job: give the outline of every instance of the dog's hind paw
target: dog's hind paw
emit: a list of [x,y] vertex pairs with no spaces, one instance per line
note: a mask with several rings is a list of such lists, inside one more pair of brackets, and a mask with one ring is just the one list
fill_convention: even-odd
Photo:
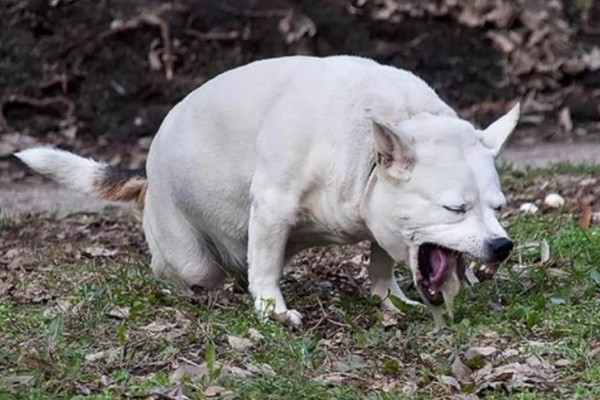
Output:
[[302,325],[302,315],[296,310],[286,310],[282,312],[277,313],[273,313],[273,317],[275,320],[284,324],[287,324],[297,328]]

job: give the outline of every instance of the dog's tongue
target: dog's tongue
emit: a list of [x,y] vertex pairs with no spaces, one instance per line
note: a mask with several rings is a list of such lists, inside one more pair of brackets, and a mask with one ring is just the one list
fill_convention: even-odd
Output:
[[432,268],[432,273],[429,279],[432,289],[437,291],[444,282],[444,275],[446,271],[448,263],[446,255],[442,249],[436,248],[431,251],[430,258],[430,264]]

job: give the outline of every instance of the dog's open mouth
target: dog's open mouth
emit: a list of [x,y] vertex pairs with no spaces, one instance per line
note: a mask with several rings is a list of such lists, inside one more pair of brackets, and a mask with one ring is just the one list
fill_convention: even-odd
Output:
[[419,245],[418,254],[418,269],[420,273],[420,279],[417,279],[417,283],[420,287],[420,290],[430,304],[435,305],[441,305],[444,301],[442,294],[440,290],[444,284],[450,271],[454,268],[458,271],[463,268],[463,261],[461,253],[455,251],[444,247],[429,243]]

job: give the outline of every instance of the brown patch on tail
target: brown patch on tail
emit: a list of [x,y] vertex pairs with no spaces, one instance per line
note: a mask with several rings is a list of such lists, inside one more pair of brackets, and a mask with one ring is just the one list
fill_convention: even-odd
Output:
[[147,190],[147,181],[146,174],[144,169],[124,169],[116,167],[106,167],[101,175],[95,183],[98,193],[103,199],[118,201],[135,201],[139,209],[143,211],[144,207],[145,197]]

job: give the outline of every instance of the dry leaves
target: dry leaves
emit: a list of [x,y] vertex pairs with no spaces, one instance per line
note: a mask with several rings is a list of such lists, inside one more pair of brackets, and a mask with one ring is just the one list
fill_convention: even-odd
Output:
[[93,353],[88,354],[85,356],[85,360],[92,363],[102,360],[104,360],[107,364],[111,364],[119,358],[121,353],[121,349],[117,348],[112,348],[110,349],[104,350]]
[[253,342],[251,340],[244,338],[237,337],[232,335],[226,335],[226,339],[230,347],[235,350],[240,351],[244,351],[252,347],[253,346]]
[[249,328],[248,331],[248,335],[252,341],[258,342],[264,339],[264,337],[257,329],[253,328]]
[[[197,364],[189,360],[183,359],[178,362],[175,370],[169,375],[169,381],[173,384],[179,383],[185,377],[192,379],[208,379],[212,373],[209,370],[207,362],[202,362],[201,364]],[[219,369],[220,373],[217,380],[232,378],[233,379],[246,379],[252,377],[256,373],[248,369],[232,365],[224,365],[219,362],[215,362],[213,369],[213,372]],[[262,364],[253,368],[256,371],[266,376],[270,373],[269,369],[272,370],[267,364]]]
[[282,33],[287,44],[295,43],[306,36],[311,37],[315,35],[317,31],[313,21],[305,15],[292,11],[290,11],[284,18],[280,20],[278,27],[280,32]]
[[494,347],[474,347],[465,352],[465,358],[485,360],[483,366],[475,371],[466,366],[457,355],[452,366],[453,377],[441,376],[440,381],[453,390],[460,391],[466,384],[474,388],[473,393],[480,393],[489,388],[494,389],[502,387],[510,391],[518,388],[533,387],[547,389],[551,389],[557,382],[559,375],[555,367],[561,367],[569,364],[569,359],[553,365],[540,356],[534,354],[523,361],[503,364],[509,358],[519,354],[513,348],[503,352]]
[[208,386],[203,392],[204,396],[210,398],[219,396],[223,394],[224,395],[230,393],[226,388],[219,386]]
[[592,219],[592,208],[590,204],[586,204],[583,206],[583,210],[579,219],[579,225],[581,229],[589,229]]
[[0,387],[9,392],[15,394],[19,393],[24,387],[32,387],[35,383],[35,377],[32,375],[23,374],[19,375],[8,375],[0,378]]
[[[568,107],[562,107],[561,102],[552,102],[546,94],[541,94],[545,89],[555,91],[565,76],[574,76],[586,71],[597,71],[600,67],[600,50],[598,46],[582,45],[577,41],[576,32],[571,21],[567,20],[568,11],[564,2],[558,0],[534,1],[467,0],[463,1],[449,0],[438,1],[426,0],[399,1],[389,0],[371,0],[370,14],[373,19],[397,23],[407,18],[446,17],[458,24],[470,28],[482,28],[497,50],[505,55],[507,62],[505,72],[509,83],[518,87],[519,94],[542,98],[552,111],[557,111],[562,108],[559,121],[566,133],[574,129]],[[532,111],[524,103],[524,113]],[[594,100],[597,104],[600,100]]]
[[130,311],[130,307],[115,307],[108,310],[107,310],[105,314],[109,317],[117,319],[126,319],[129,317]]

